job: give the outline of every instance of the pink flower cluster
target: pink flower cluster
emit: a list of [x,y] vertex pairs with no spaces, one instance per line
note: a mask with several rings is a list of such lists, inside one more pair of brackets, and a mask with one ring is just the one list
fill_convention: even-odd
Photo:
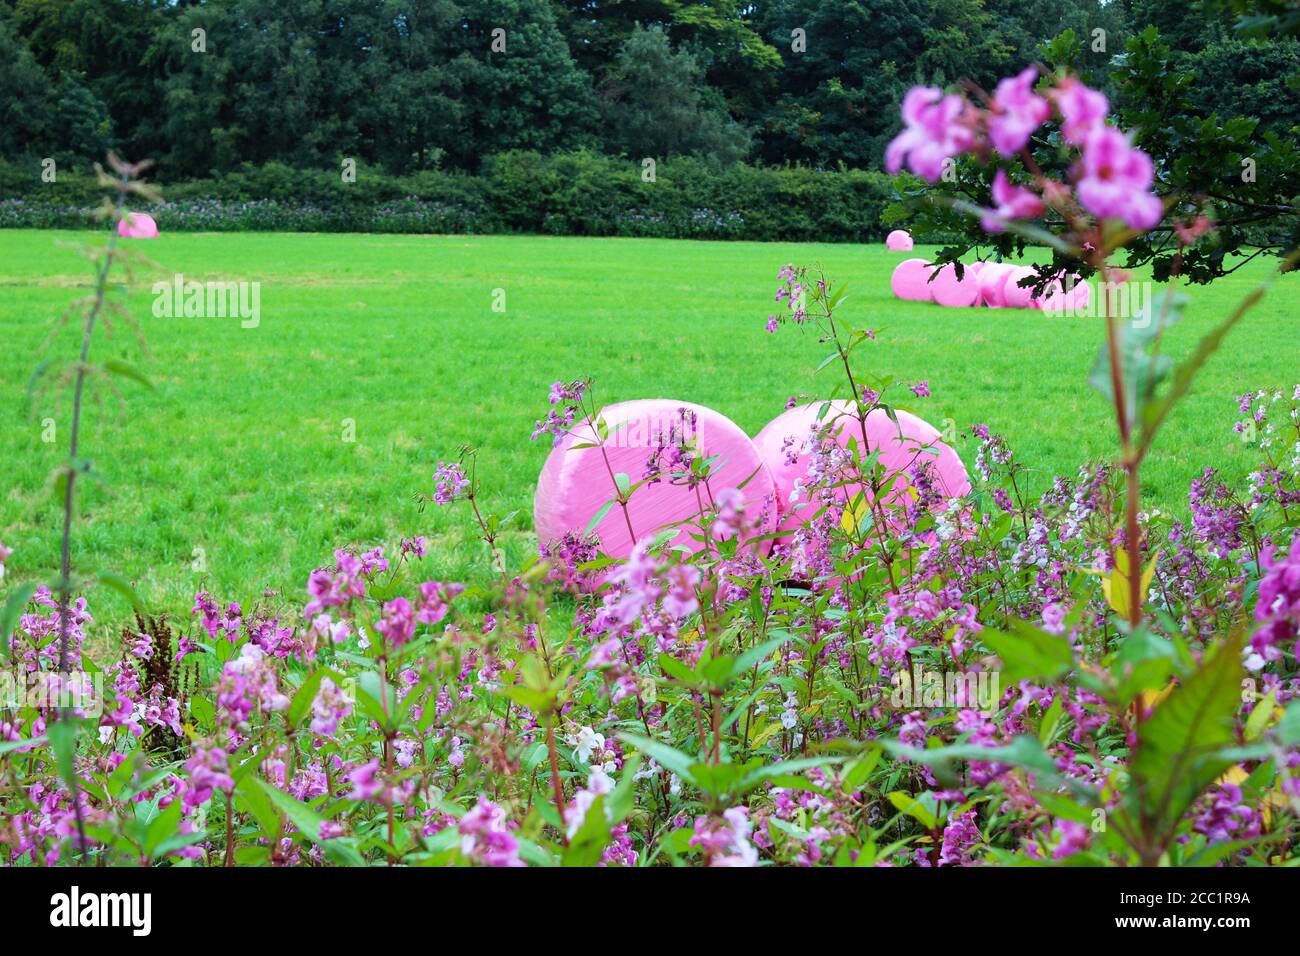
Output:
[[1252,652],[1264,660],[1273,660],[1280,657],[1278,645],[1295,639],[1300,633],[1300,533],[1296,533],[1288,553],[1283,554],[1271,548],[1262,555],[1261,562],[1266,574],[1260,582],[1255,617],[1261,626],[1252,635],[1250,643]]
[[[1163,216],[1163,204],[1152,192],[1156,170],[1150,156],[1133,146],[1129,137],[1105,122],[1110,107],[1106,96],[1070,76],[1061,79],[1048,89],[1046,97],[1034,91],[1038,69],[1031,67],[999,83],[986,109],[976,106],[960,94],[946,94],[936,87],[916,86],[907,93],[902,104],[903,130],[890,142],[885,155],[886,170],[895,175],[905,166],[932,184],[942,176],[946,164],[965,152],[987,158],[991,151],[1008,160],[1023,152],[1034,133],[1048,120],[1054,103],[1065,141],[1079,150],[1080,156],[1070,175],[1080,205],[1098,219],[1116,219],[1139,231],[1155,227]],[[1039,176],[1038,191],[1013,184],[1001,168],[993,181],[994,212],[983,220],[986,230],[997,232],[1004,228],[1000,220],[1036,217],[1064,194],[1059,184]]]

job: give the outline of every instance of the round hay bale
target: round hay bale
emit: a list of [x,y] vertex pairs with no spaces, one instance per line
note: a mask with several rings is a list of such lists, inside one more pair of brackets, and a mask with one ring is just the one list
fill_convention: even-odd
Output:
[[[600,551],[612,557],[627,558],[635,544],[674,522],[689,522],[700,514],[702,505],[707,511],[725,489],[740,488],[749,538],[771,533],[777,523],[773,479],[750,438],[729,419],[708,407],[667,399],[645,399],[608,405],[599,412],[608,430],[605,447],[579,447],[593,443],[596,434],[590,422],[577,425],[551,451],[538,478],[534,502],[535,529],[540,543],[546,547],[560,540],[566,532],[584,534],[603,507],[616,496],[615,476],[626,475],[628,486],[636,486],[655,469],[659,478],[634,488],[625,514],[617,502],[607,509],[592,530],[600,539]],[[679,454],[716,459],[707,483],[690,484],[683,476]],[[701,547],[697,524],[682,525],[670,543],[695,551]]]
[[897,298],[909,301],[931,301],[931,294],[928,281],[931,269],[926,260],[918,258],[910,258],[898,263],[891,276],[891,289]]
[[887,249],[894,251],[909,251],[913,249],[913,242],[912,238],[908,232],[904,230],[893,230],[888,234],[885,244]]
[[1006,282],[1015,267],[1002,263],[985,262],[979,274],[977,280],[981,303],[991,307],[1005,307],[1004,295]]
[[[863,429],[852,404],[844,401],[810,403],[789,409],[767,424],[753,440],[772,476],[780,518],[778,530],[791,532],[812,519],[823,506],[820,501],[810,501],[808,491],[801,487],[812,461],[815,430],[847,449],[854,442],[860,449]],[[940,440],[939,431],[916,415],[897,409],[897,426],[883,409],[874,409],[868,414],[865,428],[869,451],[880,450],[879,460],[893,481],[884,497],[886,502],[896,502],[910,487],[909,468],[921,461],[929,461],[936,488],[947,498],[963,496],[971,490],[966,470],[955,450]],[[840,509],[847,505],[863,488],[850,486],[834,490]]]
[[155,220],[149,214],[140,212],[129,212],[125,218],[119,221],[117,227],[118,235],[123,238],[132,238],[145,239],[158,237],[159,231]]
[[1022,287],[1018,285],[1021,280],[1036,275],[1035,270],[1027,267],[1012,267],[1005,284],[1003,291],[1003,302],[1006,307],[1015,308],[1029,308],[1032,304],[1032,287]]
[[948,264],[941,269],[930,283],[931,295],[934,301],[941,305],[951,307],[969,307],[975,305],[979,298],[978,278],[965,268],[961,279],[957,278],[956,265]]

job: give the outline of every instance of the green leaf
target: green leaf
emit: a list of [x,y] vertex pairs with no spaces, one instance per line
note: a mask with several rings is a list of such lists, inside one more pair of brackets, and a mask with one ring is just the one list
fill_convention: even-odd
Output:
[[1003,746],[985,747],[968,743],[959,743],[941,747],[915,748],[890,739],[881,740],[880,744],[893,754],[913,762],[928,765],[939,769],[955,761],[968,761],[975,760],[1010,764],[1030,770],[1041,776],[1040,784],[1058,776],[1055,764],[1037,737],[1029,735],[1019,735]]
[[183,806],[183,801],[175,799],[150,822],[145,833],[143,849],[147,858],[154,859],[158,847],[168,838],[175,835],[180,823]]
[[1038,729],[1038,739],[1046,747],[1052,744],[1061,725],[1063,712],[1063,697],[1062,693],[1056,693],[1052,704],[1040,719]]
[[1054,635],[1023,621],[1011,620],[1012,634],[986,629],[979,633],[979,640],[996,653],[1003,663],[1003,677],[1007,683],[1014,684],[1026,679],[1050,683],[1070,670],[1073,665],[1073,653],[1068,639],[1063,635]]
[[133,365],[123,360],[114,358],[106,361],[102,366],[106,371],[115,376],[129,378],[152,390],[154,385],[140,370]]
[[751,769],[740,779],[738,786],[740,791],[745,792],[770,779],[797,774],[809,769],[841,763],[849,758],[843,756],[821,756],[793,759]]
[[1235,743],[1234,729],[1243,670],[1241,662],[1241,635],[1239,631],[1223,642],[1201,667],[1168,695],[1137,728],[1137,742],[1131,763],[1130,800],[1136,804],[1137,816],[1150,821],[1159,833],[1168,833],[1195,799],[1233,763],[1220,752]]
[[736,660],[733,674],[733,678],[744,674],[756,665],[765,660],[774,652],[787,642],[788,637],[778,637],[751,648],[740,655]]
[[1274,733],[1281,745],[1289,747],[1300,743],[1300,701],[1293,701],[1286,709],[1283,716],[1274,729]]
[[137,610],[143,610],[144,606],[128,581],[124,578],[114,573],[102,572],[96,576],[97,583],[116,591],[129,601],[133,608]]
[[189,706],[190,716],[200,727],[205,728],[213,723],[215,716],[215,709],[211,701],[206,698],[195,696],[189,698]]
[[602,852],[609,841],[611,829],[606,814],[606,796],[602,794],[595,799],[588,809],[581,826],[574,835],[564,854],[562,864],[566,867],[593,867],[599,862]]
[[537,715],[544,714],[550,709],[552,701],[545,693],[520,685],[509,685],[499,688],[499,692],[522,707]]
[[666,653],[661,653],[658,657],[658,662],[660,666],[668,676],[689,684],[695,683],[698,679],[695,673],[678,659]]
[[290,727],[297,727],[311,708],[322,680],[331,673],[328,668],[321,667],[315,669],[307,675],[295,693],[286,714],[286,721]]
[[747,764],[720,763],[712,764],[701,762],[693,763],[690,768],[690,775],[694,783],[707,793],[715,797],[735,796],[744,791],[741,785],[742,779],[748,770],[758,765],[759,761],[755,760]]
[[676,774],[685,782],[695,783],[691,770],[693,762],[688,755],[670,746],[640,735],[624,732],[619,737],[643,753],[653,758],[659,765]]
[[[1121,364],[1121,385],[1124,392],[1125,413],[1131,427],[1141,416],[1145,421],[1158,386],[1167,376],[1173,365],[1173,360],[1153,349],[1162,332],[1180,319],[1188,297],[1165,292],[1155,296],[1137,315],[1127,319],[1115,318],[1115,329]],[[1115,400],[1110,359],[1110,345],[1108,341],[1102,344],[1088,382],[1113,404]],[[1098,293],[1105,298],[1107,292],[1103,287]]]
[[71,789],[76,787],[74,776],[74,760],[81,721],[68,717],[56,720],[48,726],[46,732],[55,755],[58,772],[61,779]]
[[586,528],[585,534],[591,534],[606,516],[611,508],[617,503],[615,499],[610,499],[593,515]]
[[937,810],[934,806],[934,797],[928,792],[919,797],[900,791],[894,791],[887,795],[892,805],[901,812],[916,819],[926,830],[935,830],[938,825]]
[[267,794],[265,786],[261,780],[254,775],[249,775],[237,785],[235,795],[237,804],[255,819],[264,835],[273,839],[280,831],[280,820],[275,808]]
[[8,641],[24,609],[37,589],[37,585],[32,583],[25,583],[16,587],[7,597],[4,605],[0,610],[0,641],[8,647]]
[[254,783],[263,791],[269,802],[279,808],[305,837],[315,842],[328,842],[320,840],[320,825],[326,821],[323,817],[300,800],[259,778],[252,778]]

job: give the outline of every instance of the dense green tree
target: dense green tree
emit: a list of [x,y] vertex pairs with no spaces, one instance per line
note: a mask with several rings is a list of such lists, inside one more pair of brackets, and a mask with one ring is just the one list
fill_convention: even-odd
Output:
[[[476,168],[484,156],[510,149],[553,150],[597,143],[598,108],[591,77],[576,65],[547,0],[460,0],[461,19],[451,34],[453,54],[448,67],[466,92],[466,106],[459,131],[444,145],[448,155],[457,166]],[[505,52],[493,51],[495,30],[504,30]]]
[[[251,168],[270,169],[291,196],[295,169],[338,170],[341,158],[358,159],[360,175],[447,169],[477,171],[488,158],[516,149],[529,156],[575,150],[727,161],[747,155],[769,162],[879,169],[885,145],[899,127],[899,99],[914,82],[949,86],[966,79],[988,90],[999,78],[1036,60],[1076,69],[1105,89],[1159,165],[1162,185],[1188,195],[1192,206],[1211,194],[1232,243],[1247,236],[1274,246],[1288,234],[1295,187],[1295,128],[1300,119],[1300,47],[1285,36],[1300,20],[1300,0],[767,0],[0,0],[0,147],[7,158],[52,156],[85,164],[110,147],[160,160],[163,182]],[[1260,181],[1245,192],[1213,170],[1248,155],[1259,162]],[[1050,41],[1067,28],[1075,40],[1065,45]],[[1139,40],[1154,23],[1162,38]]]
[[1185,57],[1181,62],[1196,78],[1186,94],[1199,115],[1220,117],[1251,116],[1259,121],[1257,131],[1260,135],[1270,132],[1294,136],[1293,128],[1300,122],[1295,103],[1300,102],[1300,42],[1292,38],[1277,38],[1265,41],[1256,41],[1231,37],[1210,42],[1205,48]]
[[1135,27],[1155,26],[1163,41],[1175,51],[1188,52],[1201,49],[1208,43],[1231,35],[1234,24],[1234,16],[1217,0],[1130,0],[1130,16]]
[[594,77],[603,78],[636,27],[664,29],[675,48],[688,48],[704,71],[707,81],[722,93],[733,112],[751,112],[760,108],[765,94],[774,88],[776,74],[783,64],[776,48],[757,30],[752,19],[759,5],[745,0],[573,0],[555,0],[558,21],[577,63]]
[[781,91],[763,115],[762,157],[771,162],[794,160],[826,165],[878,166],[886,142],[897,128],[897,105],[906,89],[914,82],[951,83],[964,76],[978,82],[991,82],[1013,64],[1011,49],[998,33],[981,0],[852,0],[832,5],[812,0],[776,0],[759,5],[754,18],[764,35],[782,52]]
[[731,118],[716,91],[703,84],[701,70],[692,54],[684,51],[674,52],[662,28],[636,28],[625,42],[607,79],[609,99],[604,108],[606,145],[633,156],[664,159],[689,153],[727,163],[743,159],[750,147],[750,134]]
[[163,126],[168,146],[167,161],[178,173],[230,168],[241,162],[263,163],[276,158],[294,165],[322,165],[332,161],[340,146],[345,152],[355,143],[348,126],[348,73],[338,74],[324,48],[332,11],[325,9],[330,0],[220,0],[184,10],[160,39],[160,53],[168,72]]
[[48,111],[52,91],[48,77],[35,59],[23,38],[18,35],[5,11],[0,10],[0,154],[9,159],[26,158],[47,154],[49,143],[46,138]]
[[466,85],[468,71],[447,68],[452,55],[451,39],[459,31],[460,11],[452,0],[413,2],[406,0],[383,0],[351,15],[345,57],[354,64],[358,90],[353,102],[358,133],[366,154],[386,169],[399,173],[437,167],[448,145],[454,141],[471,107],[472,91]]
[[99,149],[106,137],[99,133],[86,138],[86,125],[102,127],[102,119],[91,119],[101,103],[123,150],[132,155],[156,154],[159,145],[153,115],[158,105],[158,73],[148,54],[155,38],[177,11],[169,0],[17,0],[12,4],[15,20],[39,64],[47,71],[57,88],[73,99],[61,116],[85,131],[57,138],[80,144],[76,148]]

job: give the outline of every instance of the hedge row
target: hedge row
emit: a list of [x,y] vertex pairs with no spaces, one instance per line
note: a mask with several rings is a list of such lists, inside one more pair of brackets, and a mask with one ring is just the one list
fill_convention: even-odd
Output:
[[[881,213],[891,195],[888,177],[878,172],[739,165],[722,168],[687,157],[658,163],[653,181],[645,181],[641,164],[586,152],[550,155],[519,151],[491,157],[478,176],[433,171],[399,178],[358,170],[355,182],[344,183],[340,172],[304,171],[274,163],[203,180],[161,184],[166,201],[150,209],[164,231],[316,231],[339,232],[501,233],[809,241],[862,241],[882,239]],[[0,227],[78,227],[88,224],[99,197],[92,175],[60,169],[54,183],[40,182],[40,170],[0,164]]]

